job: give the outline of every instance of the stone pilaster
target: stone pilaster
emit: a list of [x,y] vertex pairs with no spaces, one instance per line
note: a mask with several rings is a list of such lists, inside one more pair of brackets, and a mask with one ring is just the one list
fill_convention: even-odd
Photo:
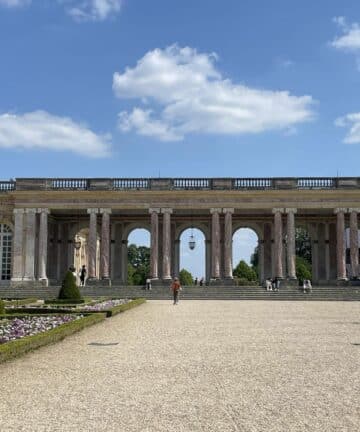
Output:
[[38,264],[38,279],[47,282],[48,278],[47,277],[47,266],[48,244],[48,219],[49,209],[45,208],[39,208],[37,213],[40,213],[39,241]]
[[345,240],[345,218],[344,213],[345,215],[346,209],[344,208],[338,208],[334,211],[337,216],[336,231],[337,231],[336,236],[337,243],[336,247],[337,255],[337,280],[346,280],[346,258],[345,253],[346,249]]
[[330,249],[329,230],[329,225],[327,222],[325,225],[325,278],[328,282],[330,279]]
[[284,278],[283,269],[283,245],[282,222],[282,212],[285,210],[281,208],[273,208],[274,220],[274,252],[275,268],[274,266],[275,273],[275,277],[282,279]]
[[212,243],[211,241],[212,249],[212,266],[211,275],[212,279],[220,279],[220,218],[219,214],[221,213],[221,208],[213,208],[209,210],[212,215]]
[[350,250],[351,270],[351,274],[352,278],[359,278],[359,251],[358,228],[358,214],[360,210],[359,208],[349,208],[350,216]]
[[159,208],[149,208],[149,212],[151,216],[151,234],[150,257],[150,273],[151,279],[156,280],[158,279],[158,268],[159,246],[158,242],[159,234],[159,217],[158,217],[160,210]]
[[102,214],[101,237],[100,265],[100,275],[101,279],[105,279],[106,280],[110,278],[110,220],[111,208],[101,208],[100,213]]
[[162,278],[165,280],[171,280],[171,215],[173,210],[169,208],[162,208],[161,211],[163,214],[163,251],[162,249],[163,255],[163,266],[162,271],[163,273]]
[[91,208],[86,211],[90,216],[89,226],[88,249],[88,277],[91,281],[91,279],[96,279],[96,264],[97,242],[97,220],[98,208]]
[[230,279],[234,278],[233,277],[232,254],[232,215],[234,212],[234,208],[224,208],[223,213],[225,214],[224,237],[224,274],[225,278]]
[[23,241],[24,219],[24,209],[20,208],[16,208],[13,212],[14,212],[14,226],[13,249],[13,260],[12,281],[21,281],[23,278],[24,267],[23,258]]
[[295,215],[297,212],[297,208],[286,208],[285,211],[287,214],[287,257],[288,279],[296,279],[296,260],[295,237]]
[[25,254],[25,268],[23,280],[28,281],[33,281],[35,278],[35,248],[36,226],[36,215],[37,209],[33,208],[28,208],[24,210],[26,214],[25,235],[26,239]]

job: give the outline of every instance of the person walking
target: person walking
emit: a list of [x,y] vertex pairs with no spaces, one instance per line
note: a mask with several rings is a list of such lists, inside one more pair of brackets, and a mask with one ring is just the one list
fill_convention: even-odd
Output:
[[181,289],[182,289],[178,278],[176,277],[175,277],[171,285],[171,289],[173,292],[173,300],[174,300],[173,304],[176,305],[178,304],[179,300],[179,293]]
[[83,265],[80,271],[80,285],[83,286],[85,285],[85,281],[87,270],[86,272],[86,267],[87,266]]
[[151,279],[148,277],[146,280],[146,290],[151,290]]

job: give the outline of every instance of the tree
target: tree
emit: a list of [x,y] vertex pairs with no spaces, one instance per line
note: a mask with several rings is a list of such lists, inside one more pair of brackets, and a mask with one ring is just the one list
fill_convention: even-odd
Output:
[[309,263],[313,262],[312,261],[311,244],[311,240],[308,232],[305,228],[301,227],[297,227],[295,230],[295,241],[296,255],[303,258]]
[[258,277],[259,274],[259,250],[258,246],[256,246],[252,255],[251,256],[250,260],[252,267],[252,268],[256,273]]
[[134,244],[130,244],[128,248],[128,281],[127,281],[129,285],[145,285],[147,277],[149,276],[150,268],[150,248],[143,246],[137,246]]
[[245,279],[249,281],[257,281],[258,277],[256,271],[248,265],[245,261],[241,260],[237,266],[235,268],[233,272],[233,275],[237,278],[241,279]]
[[300,284],[302,284],[304,279],[308,279],[311,280],[312,274],[312,267],[311,265],[305,258],[297,256],[296,259],[296,276]]
[[82,298],[78,287],[76,284],[76,279],[72,272],[69,270],[66,274],[61,287],[58,297],[58,299],[75,300],[81,300]]
[[185,269],[182,269],[179,274],[180,284],[186,286],[193,285],[193,277],[191,273]]

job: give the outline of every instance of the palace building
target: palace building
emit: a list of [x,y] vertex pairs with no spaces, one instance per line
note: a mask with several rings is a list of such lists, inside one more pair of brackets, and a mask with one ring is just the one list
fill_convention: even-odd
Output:
[[0,284],[18,287],[31,284],[58,285],[69,267],[73,264],[77,270],[85,263],[88,271],[88,284],[125,285],[127,281],[128,236],[136,228],[146,228],[151,234],[150,276],[154,283],[162,283],[179,274],[180,236],[186,228],[200,229],[205,236],[206,282],[218,285],[231,284],[233,276],[232,251],[233,232],[242,227],[252,228],[258,236],[259,269],[261,282],[270,276],[280,278],[289,284],[296,283],[295,252],[295,227],[302,226],[308,231],[311,244],[313,284],[336,284],[359,277],[358,214],[360,210],[360,178],[153,178],[121,179],[20,178],[13,181],[0,181]]

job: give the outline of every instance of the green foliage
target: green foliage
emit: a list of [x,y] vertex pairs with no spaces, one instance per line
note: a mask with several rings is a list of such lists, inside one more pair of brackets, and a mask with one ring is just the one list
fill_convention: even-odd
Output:
[[106,314],[107,317],[111,317],[115,315],[126,311],[130,309],[140,305],[146,302],[146,299],[142,298],[138,298],[138,299],[131,300],[130,302],[116,306],[108,310],[105,310]]
[[48,331],[31,336],[25,337],[25,338],[12,341],[0,345],[0,363],[34,350],[42,346],[57,342],[72,334],[101,321],[105,319],[105,313],[91,314],[78,320],[67,323]]
[[18,306],[25,305],[33,303],[36,303],[38,299],[36,298],[26,298],[24,299],[15,299],[8,301],[5,302],[5,306]]
[[4,301],[0,299],[0,314],[5,314],[5,305]]
[[79,289],[76,284],[76,279],[72,272],[68,271],[66,274],[61,287],[58,297],[58,299],[75,300],[79,300],[82,298]]
[[57,299],[45,300],[44,303],[47,304],[51,304],[58,305],[56,304],[65,305],[74,305],[81,304],[85,303],[85,301],[82,297],[81,299],[72,299],[72,301],[70,301],[67,299]]
[[179,274],[179,276],[180,284],[186,286],[193,285],[194,281],[193,282],[193,277],[191,273],[185,269],[182,269]]
[[130,244],[128,248],[128,279],[127,281],[128,285],[145,285],[145,284],[150,272],[150,248],[143,246],[137,246],[134,244]]
[[253,269],[256,273],[258,278],[259,272],[259,250],[258,246],[256,246],[252,255],[251,256],[250,261]]
[[312,267],[310,263],[305,259],[302,257],[298,257],[297,255],[296,260],[296,275],[298,280],[300,284],[302,284],[304,279],[308,279],[311,280],[312,278]]
[[235,276],[238,280],[243,279],[249,282],[250,281],[258,282],[258,277],[256,271],[248,265],[245,261],[241,260],[237,266],[235,268],[233,272],[234,278]]
[[297,227],[295,230],[295,238],[296,256],[304,258],[307,262],[311,263],[312,258],[311,247],[311,240],[308,232],[305,228],[301,227]]

